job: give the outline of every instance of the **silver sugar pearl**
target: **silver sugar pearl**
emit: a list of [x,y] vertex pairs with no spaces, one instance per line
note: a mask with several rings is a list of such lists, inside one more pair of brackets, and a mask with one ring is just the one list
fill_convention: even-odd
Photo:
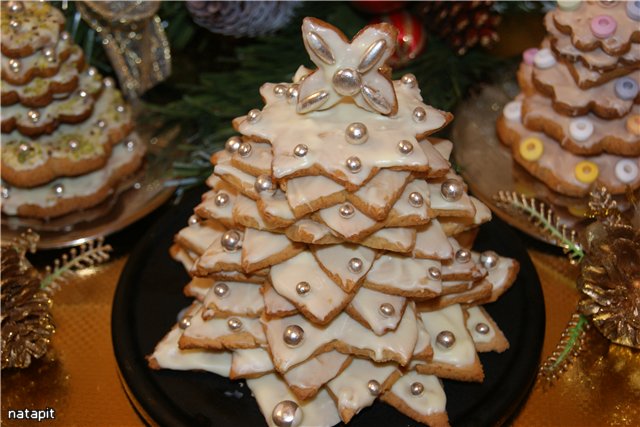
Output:
[[417,80],[414,74],[409,73],[402,76],[401,81],[404,85],[406,85],[410,87],[415,87],[417,83]]
[[81,98],[85,98],[89,95],[88,94],[85,90],[81,90],[79,93],[79,95]]
[[68,145],[71,150],[74,151],[78,149],[79,145],[78,141],[73,139],[72,139],[68,141]]
[[413,382],[410,386],[410,391],[413,396],[421,396],[424,391],[424,387],[422,383],[418,382]]
[[360,171],[362,167],[362,165],[361,161],[358,157],[354,156],[350,156],[352,157],[347,158],[345,162],[345,164],[348,170],[352,173],[356,173]]
[[101,119],[96,122],[97,127],[101,129],[105,127],[106,125],[106,121]]
[[225,149],[230,153],[235,153],[239,148],[242,143],[242,139],[238,136],[233,136],[228,139],[225,144]]
[[261,111],[258,109],[253,109],[248,112],[247,117],[249,123],[255,123],[259,121],[261,117]]
[[278,427],[295,427],[299,426],[302,420],[302,412],[297,403],[290,400],[285,400],[278,403],[274,408],[271,415],[274,424]]
[[214,202],[217,207],[222,207],[228,204],[230,200],[230,198],[228,194],[223,192],[218,192],[215,197]]
[[287,88],[286,94],[287,100],[289,103],[296,102],[297,99],[299,94],[299,85],[297,84],[293,84]]
[[16,20],[10,20],[9,24],[10,28],[15,29],[17,29],[20,25],[20,23]]
[[241,320],[237,318],[233,317],[227,320],[227,324],[229,329],[232,331],[237,331],[241,329],[243,325]]
[[274,94],[278,97],[281,97],[285,95],[287,90],[287,88],[286,86],[281,84],[278,84],[274,86],[273,90]]
[[475,330],[480,334],[485,335],[489,333],[490,329],[488,325],[484,323],[480,322],[475,325]]
[[410,141],[406,140],[401,140],[398,144],[398,149],[400,153],[405,155],[410,154],[413,150],[413,145]]
[[21,68],[21,64],[20,60],[13,58],[11,59],[10,59],[8,63],[9,67],[12,72],[17,73],[19,72]]
[[191,215],[188,221],[188,223],[190,226],[199,224],[200,220],[199,219],[196,215]]
[[32,149],[32,146],[28,143],[20,143],[20,145],[18,147],[18,151],[22,153],[26,153]]
[[441,272],[439,268],[433,266],[428,268],[428,272],[429,276],[432,280],[441,280]]
[[108,77],[103,80],[103,85],[108,88],[113,87],[115,83],[113,79],[110,77]]
[[24,7],[21,1],[12,1],[8,3],[8,7],[11,13],[18,13],[23,11],[24,9]]
[[302,144],[297,144],[299,145],[296,145],[293,151],[294,155],[298,157],[302,157],[306,156],[308,152],[308,148],[306,145]]
[[259,175],[256,179],[254,183],[254,188],[258,193],[265,192],[271,192],[275,190],[275,187],[273,182],[271,176],[267,175]]
[[344,68],[336,71],[333,76],[332,80],[334,88],[340,95],[347,96],[352,96],[357,94],[360,90],[362,84],[360,74],[356,71],[349,68]]
[[496,267],[498,263],[499,259],[499,255],[493,251],[489,250],[482,253],[479,258],[480,263],[488,270],[490,270]]
[[466,263],[470,261],[471,259],[471,253],[469,250],[465,249],[459,249],[455,254],[455,260],[460,263]]
[[95,76],[97,73],[97,69],[94,67],[89,67],[87,71],[87,74],[90,76]]
[[424,202],[424,198],[423,197],[420,193],[416,192],[411,192],[408,197],[409,203],[412,206],[417,208],[423,206]]
[[181,318],[178,324],[179,328],[182,329],[187,329],[191,324],[191,316],[185,316]]
[[213,291],[215,295],[219,298],[223,298],[229,295],[229,286],[225,283],[217,283],[214,287]]
[[135,141],[131,140],[127,140],[125,144],[127,151],[131,152],[135,149],[136,145]]
[[251,144],[247,142],[242,142],[244,143],[241,143],[237,150],[238,154],[242,157],[247,157],[251,154],[252,150],[252,146]]
[[221,237],[221,244],[223,248],[227,251],[232,252],[238,250],[241,246],[241,242],[242,236],[238,231],[234,230],[227,230]]
[[464,186],[462,182],[458,180],[454,179],[447,179],[442,183],[441,188],[441,194],[446,201],[453,202],[459,200],[462,196],[464,192]]
[[385,317],[389,317],[394,315],[395,313],[395,309],[393,305],[389,303],[384,303],[380,305],[379,310],[381,314]]
[[30,110],[27,112],[27,116],[31,121],[33,123],[37,123],[40,119],[40,112],[36,110]]
[[339,207],[339,215],[343,218],[347,219],[352,218],[355,214],[355,208],[349,203],[345,203]]
[[351,272],[356,274],[361,272],[364,266],[363,262],[360,258],[354,257],[349,260],[348,264],[348,268]]
[[68,32],[64,31],[60,34],[60,36],[61,40],[65,41],[69,39],[70,38],[70,34]]
[[348,143],[355,145],[359,145],[365,143],[369,137],[367,128],[364,124],[359,122],[355,122],[350,124],[347,128],[345,132],[345,138]]
[[283,339],[286,345],[292,347],[298,346],[302,341],[304,337],[304,330],[300,326],[296,325],[290,325],[285,328],[283,335]]
[[367,384],[367,388],[369,392],[372,396],[378,396],[380,393],[380,385],[378,381],[371,379]]
[[427,115],[427,114],[424,108],[420,107],[416,107],[413,112],[413,120],[417,122],[421,122],[425,120]]
[[43,55],[44,55],[48,62],[53,62],[56,60],[55,55],[55,50],[51,47],[47,47],[43,49]]
[[3,185],[0,190],[0,196],[4,199],[8,199],[10,196],[10,187],[6,186]]
[[311,288],[309,283],[304,281],[303,282],[299,282],[296,286],[296,291],[298,295],[302,296],[306,295],[310,292]]
[[455,335],[450,331],[445,330],[441,332],[437,335],[436,340],[437,344],[442,348],[447,349],[451,347],[455,344],[456,338],[455,340]]
[[116,109],[116,112],[120,113],[124,113],[125,111],[125,106],[123,105],[117,105],[115,109]]
[[62,197],[64,194],[64,186],[61,184],[57,184],[53,186],[52,190],[55,196],[60,197]]

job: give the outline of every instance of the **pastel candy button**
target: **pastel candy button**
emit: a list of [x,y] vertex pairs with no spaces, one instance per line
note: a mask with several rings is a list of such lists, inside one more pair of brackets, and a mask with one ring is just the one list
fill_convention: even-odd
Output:
[[560,9],[565,11],[569,11],[577,9],[580,5],[581,4],[581,0],[557,0],[557,4]]
[[621,182],[626,183],[630,183],[634,181],[638,178],[639,172],[639,168],[637,163],[632,160],[628,159],[623,159],[618,161],[615,167],[615,175]]
[[609,15],[599,15],[592,18],[590,23],[590,27],[592,32],[596,37],[601,38],[606,38],[612,36],[616,31],[617,27],[617,23],[615,19]]
[[628,1],[626,4],[626,11],[629,18],[636,21],[640,21],[640,0],[637,0],[633,1]]
[[521,101],[511,101],[504,106],[503,113],[505,118],[510,121],[520,121],[521,117],[521,113],[522,103]]
[[578,141],[584,141],[588,139],[592,135],[594,131],[594,126],[590,119],[584,118],[578,118],[571,121],[569,127],[569,132],[572,139]]
[[531,161],[536,161],[542,156],[544,149],[542,141],[540,139],[533,137],[529,137],[521,141],[519,148],[519,152],[522,157],[526,160]]
[[574,173],[576,178],[581,182],[589,184],[595,181],[599,175],[599,171],[598,167],[595,163],[588,161],[580,161],[575,167]]
[[535,56],[538,53],[539,49],[535,48],[529,48],[523,52],[523,61],[528,65],[533,65]]
[[634,135],[640,135],[640,115],[634,114],[636,115],[632,115],[627,119],[626,123],[626,127],[629,132]]
[[536,67],[543,69],[549,68],[555,65],[556,61],[550,49],[545,48],[539,50],[534,57],[534,63]]
[[637,82],[631,78],[627,77],[623,77],[618,79],[615,84],[615,89],[616,95],[620,98],[624,100],[629,100],[634,99],[638,94],[639,88]]

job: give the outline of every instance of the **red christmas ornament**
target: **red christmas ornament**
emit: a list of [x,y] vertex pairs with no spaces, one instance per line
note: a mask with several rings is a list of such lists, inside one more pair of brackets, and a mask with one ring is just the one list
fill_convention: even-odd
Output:
[[392,57],[390,58],[389,63],[393,68],[400,68],[416,58],[419,54],[423,52],[427,44],[427,36],[421,21],[406,11],[401,11],[379,17],[374,19],[371,23],[385,22],[395,26],[398,30],[397,43],[397,47]]
[[408,1],[386,1],[364,0],[357,0],[351,2],[354,7],[359,10],[372,14],[383,14],[391,12],[402,8]]

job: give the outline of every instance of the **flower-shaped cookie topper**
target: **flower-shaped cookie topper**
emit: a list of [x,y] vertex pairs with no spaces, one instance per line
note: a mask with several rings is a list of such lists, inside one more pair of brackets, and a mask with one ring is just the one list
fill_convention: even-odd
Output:
[[377,24],[366,27],[357,34],[350,43],[341,31],[329,24],[314,18],[305,18],[302,26],[303,40],[311,59],[319,68],[307,77],[300,83],[297,112],[304,113],[321,109],[328,109],[346,97],[351,97],[357,105],[365,109],[387,115],[394,115],[397,111],[397,99],[391,80],[384,74],[390,70],[383,65],[395,50],[397,30],[391,25],[384,23]]

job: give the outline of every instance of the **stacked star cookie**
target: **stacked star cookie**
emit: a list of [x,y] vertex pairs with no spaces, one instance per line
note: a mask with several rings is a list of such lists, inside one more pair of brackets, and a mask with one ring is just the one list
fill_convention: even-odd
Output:
[[494,301],[509,288],[518,273],[518,262],[489,251],[479,254],[462,247],[455,236],[490,219],[488,207],[466,193],[466,186],[448,163],[452,142],[427,136],[449,123],[451,115],[423,104],[415,77],[407,74],[400,81],[390,81],[385,63],[395,48],[395,29],[385,23],[364,28],[350,43],[339,30],[321,21],[307,17],[302,25],[303,41],[318,70],[299,69],[292,83],[266,84],[260,89],[266,105],[233,121],[240,135],[227,140],[226,149],[213,155],[214,172],[207,182],[209,187],[186,227],[178,232],[171,253],[194,276],[183,291],[195,301],[148,358],[153,369],[204,370],[234,379],[245,378],[270,426],[330,426],[349,419],[379,398],[411,417],[429,425],[447,425],[446,398],[439,377],[465,381],[483,381],[483,370],[476,352],[505,350],[509,343],[481,304]]
[[2,136],[2,212],[9,215],[44,218],[57,216],[98,204],[110,194],[121,178],[134,172],[142,163],[145,147],[132,132],[133,126],[130,109],[110,78],[104,79],[93,67],[86,68],[83,52],[63,30],[65,18],[60,11],[43,2],[2,2],[2,38],[1,51],[2,81],[1,92],[2,114],[1,122]]
[[514,159],[529,172],[553,190],[566,195],[579,197],[587,195],[595,183],[605,185],[611,193],[618,194],[640,187],[640,97],[639,93],[640,73],[640,4],[636,1],[623,2],[559,1],[558,8],[549,12],[544,19],[548,34],[540,49],[530,49],[524,53],[524,59],[518,72],[518,80],[522,91],[513,102],[507,103],[497,124],[498,135],[503,143],[511,146]]

